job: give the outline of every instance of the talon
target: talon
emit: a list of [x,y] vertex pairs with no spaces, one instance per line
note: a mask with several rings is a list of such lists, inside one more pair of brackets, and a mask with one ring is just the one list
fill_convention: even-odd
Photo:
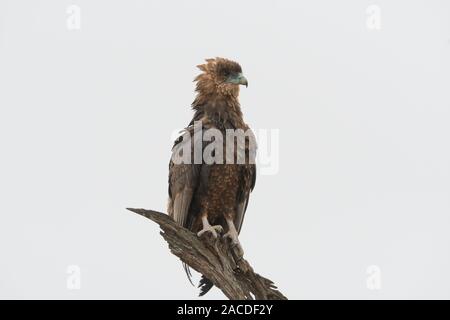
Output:
[[222,237],[228,238],[234,243],[238,243],[239,241],[236,233],[232,233],[229,231]]
[[237,252],[238,256],[242,258],[244,254],[244,252],[239,240],[238,235],[238,233],[231,221],[229,223],[229,230],[224,236],[225,238],[229,238],[230,239],[232,244],[232,248],[237,248]]
[[239,245],[240,247],[240,242],[236,233],[228,232],[222,237],[229,238],[231,242],[233,245],[234,246]]
[[238,239],[233,237],[232,235],[227,235],[226,233],[226,237],[231,239],[231,248],[235,248],[237,249],[237,253],[238,257],[242,258],[244,254],[244,252],[243,248]]
[[220,225],[213,225],[215,226],[208,225],[210,226],[205,226],[202,230],[197,233],[197,234],[199,237],[203,235],[204,233],[209,232],[211,233],[214,238],[216,238],[218,237],[218,233],[220,233],[224,230],[223,229]]
[[198,232],[197,235],[199,237],[203,235],[204,233],[209,232],[211,233],[214,238],[216,238],[218,237],[218,233],[220,233],[224,230],[223,229],[221,225],[210,225],[208,221],[206,216],[202,218],[203,228],[203,229]]
[[230,229],[224,236],[225,238],[229,238],[233,244],[239,244],[238,234],[236,230],[234,228],[230,228]]

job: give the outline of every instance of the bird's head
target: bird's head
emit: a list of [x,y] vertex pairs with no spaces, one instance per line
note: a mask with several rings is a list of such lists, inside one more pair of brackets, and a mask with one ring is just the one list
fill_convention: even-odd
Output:
[[243,75],[241,66],[236,62],[226,59],[218,57],[214,59],[206,59],[206,64],[196,66],[203,72],[194,79],[197,81],[197,91],[202,94],[218,94],[226,96],[231,95],[236,97],[239,93],[239,85],[243,85],[248,86],[248,81]]

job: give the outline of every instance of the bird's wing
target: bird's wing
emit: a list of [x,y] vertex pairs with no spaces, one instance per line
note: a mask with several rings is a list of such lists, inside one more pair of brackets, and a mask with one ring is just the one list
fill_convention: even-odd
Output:
[[243,222],[245,213],[247,209],[250,194],[254,187],[256,182],[256,166],[255,162],[256,154],[256,139],[252,131],[250,131],[251,135],[249,138],[253,141],[246,144],[246,159],[250,162],[242,167],[240,186],[240,190],[238,194],[237,207],[236,215],[234,221],[235,226],[239,234],[242,227]]
[[255,185],[256,179],[256,165],[253,164],[246,168],[244,170],[243,176],[244,182],[242,186],[238,200],[236,215],[234,221],[235,226],[238,233],[240,233],[242,226],[245,214],[248,204],[250,193],[253,189]]
[[[194,193],[198,185],[201,174],[202,164],[195,164],[193,156],[194,151],[192,146],[197,142],[193,140],[195,136],[192,127],[188,127],[180,137],[175,142],[172,151],[172,157],[169,166],[169,215],[179,224],[184,227],[189,227],[192,217],[189,217],[189,210]],[[191,154],[191,161],[187,163],[182,163],[181,158],[184,152],[189,151]]]
[[[200,144],[203,151],[203,142],[197,140],[201,139],[201,135],[194,135],[194,126],[189,126],[175,142],[172,151],[172,156],[169,165],[169,198],[168,213],[177,223],[186,228],[191,229],[194,222],[195,218],[190,211],[191,203],[195,192],[198,192],[198,186],[202,181],[206,181],[209,171],[208,167],[201,164],[196,164],[194,160],[194,150],[193,146]],[[191,162],[182,163],[178,157],[184,152],[182,151],[191,153]],[[190,282],[193,285],[191,272],[187,264],[183,262],[183,267]]]

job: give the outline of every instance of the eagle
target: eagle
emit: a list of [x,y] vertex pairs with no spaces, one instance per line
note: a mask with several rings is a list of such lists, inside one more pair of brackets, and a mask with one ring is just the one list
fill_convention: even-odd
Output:
[[[191,106],[194,113],[192,120],[175,141],[172,150],[172,156],[169,163],[168,212],[175,222],[200,236],[204,234],[217,238],[223,233],[223,237],[229,239],[242,257],[243,251],[238,236],[241,230],[250,195],[255,185],[256,177],[256,167],[255,163],[256,143],[255,136],[244,120],[239,101],[240,85],[248,86],[248,81],[243,75],[241,66],[237,62],[227,59],[218,57],[211,59],[206,59],[206,63],[197,66],[202,72],[194,79],[197,94]],[[209,153],[214,157],[221,154],[226,156],[227,161],[215,158],[216,162],[207,161],[205,153],[212,142],[221,142],[224,146]],[[200,296],[206,294],[214,284],[202,275],[199,286],[201,289]],[[210,131],[221,134],[223,138],[205,139],[205,134]],[[175,161],[178,155],[191,156],[189,161]],[[192,283],[189,267],[183,264],[188,279]],[[238,135],[228,135],[228,132],[244,134],[244,139],[240,141]],[[200,151],[200,160],[194,161],[197,146]]]

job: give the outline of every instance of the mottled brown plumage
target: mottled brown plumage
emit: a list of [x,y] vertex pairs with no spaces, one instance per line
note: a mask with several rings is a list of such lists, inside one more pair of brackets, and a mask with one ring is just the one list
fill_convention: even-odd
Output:
[[[169,199],[168,210],[169,214],[175,221],[192,231],[201,234],[208,232],[215,236],[223,230],[232,241],[241,248],[237,236],[241,229],[250,193],[254,186],[256,177],[256,168],[254,162],[254,155],[249,149],[254,137],[243,118],[238,98],[240,84],[247,85],[247,80],[243,77],[240,65],[233,61],[221,58],[207,59],[206,63],[198,66],[202,73],[195,78],[197,95],[191,106],[195,112],[192,120],[182,136],[175,141],[173,151],[175,155],[187,143],[194,144],[194,122],[201,121],[202,131],[213,128],[222,131],[225,140],[227,129],[240,129],[249,133],[245,146],[245,162],[241,164],[220,164],[216,163],[208,164],[203,161],[197,164],[183,163],[178,165],[171,159],[169,166]],[[201,295],[206,293],[213,285],[204,277],[201,281],[202,289]],[[209,142],[201,142],[202,150],[207,146]],[[232,158],[237,159],[237,147]],[[191,137],[190,142],[186,142],[186,137]],[[226,149],[224,148],[224,160],[226,156]],[[191,149],[193,159],[194,149]],[[188,267],[186,269],[189,277]]]

